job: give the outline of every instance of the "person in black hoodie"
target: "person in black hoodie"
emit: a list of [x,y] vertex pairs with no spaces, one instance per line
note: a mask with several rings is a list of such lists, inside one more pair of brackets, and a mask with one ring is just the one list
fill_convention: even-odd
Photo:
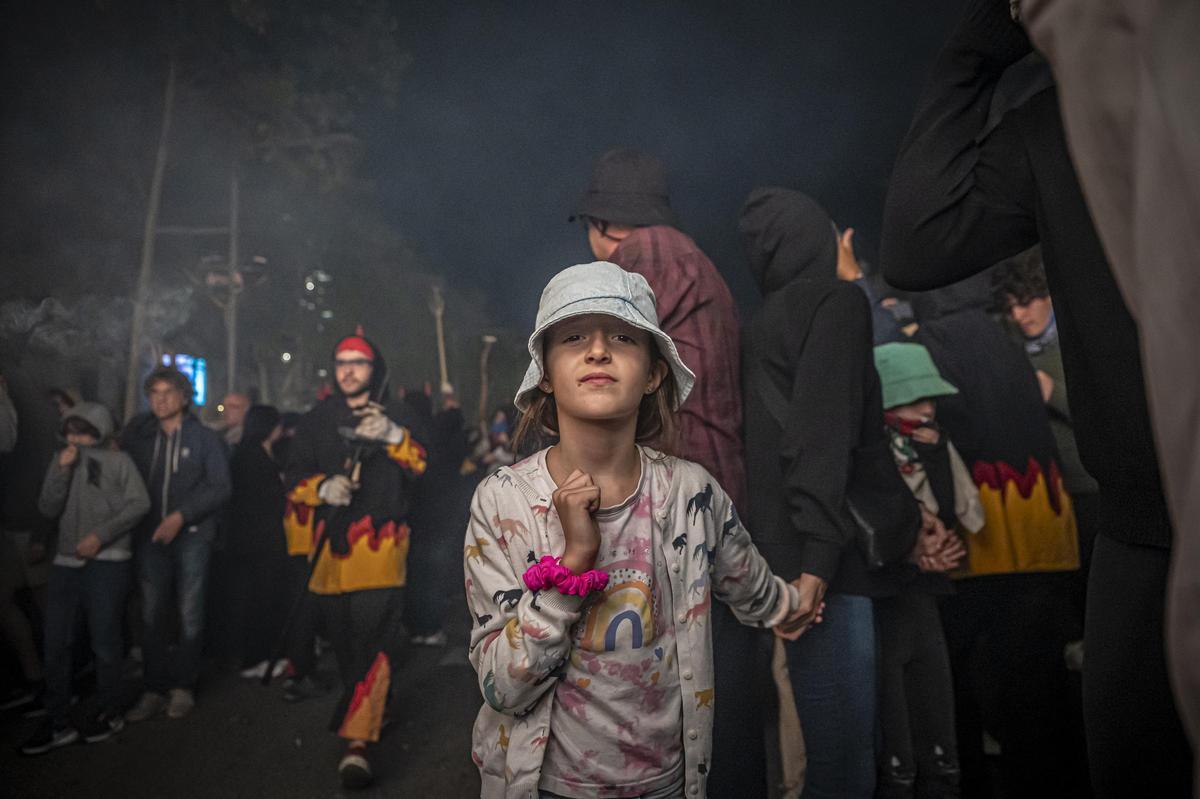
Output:
[[1191,754],[1168,683],[1164,641],[1164,608],[1172,535],[1145,396],[1138,330],[1121,296],[1099,240],[1067,148],[1055,87],[1041,90],[989,126],[996,87],[1006,70],[1031,52],[1030,42],[1002,0],[974,0],[941,52],[897,160],[886,201],[881,250],[886,280],[901,289],[924,290],[956,282],[1040,242],[1059,329],[1065,373],[1081,461],[1099,485],[1101,510],[1089,578],[1083,683],[1084,713],[1093,789],[1101,796],[1188,796],[1191,791]]
[[[158,367],[147,378],[143,387],[150,401],[151,412],[131,420],[120,437],[121,448],[131,455],[148,489],[152,506],[135,535],[135,559],[141,591],[144,632],[145,691],[136,705],[126,713],[127,721],[146,720],[165,709],[170,718],[182,718],[194,708],[194,687],[198,679],[205,618],[205,598],[218,515],[231,494],[225,443],[189,412],[193,386],[185,375],[172,367]],[[180,641],[173,660],[168,650],[169,618],[172,593],[179,597]]]
[[402,589],[405,584],[410,531],[407,524],[414,479],[424,473],[426,454],[411,421],[386,407],[386,364],[378,348],[359,333],[340,340],[333,351],[336,392],[303,416],[292,445],[285,478],[291,502],[315,509],[315,561],[308,586],[333,644],[344,689],[330,726],[349,744],[338,771],[346,787],[363,787],[373,779],[366,744],[378,741],[388,698],[396,644],[401,639]]
[[246,412],[241,425],[241,437],[231,460],[232,494],[229,510],[229,536],[227,546],[233,567],[236,602],[234,619],[242,634],[238,642],[242,660],[242,676],[251,679],[261,678],[269,664],[271,649],[279,634],[287,591],[286,577],[287,557],[283,525],[285,495],[280,468],[273,457],[272,448],[282,435],[279,412],[272,406],[254,405]]
[[764,295],[764,306],[743,333],[743,381],[750,526],[757,546],[777,574],[796,583],[810,608],[826,600],[825,622],[787,645],[788,662],[807,753],[805,798],[871,799],[875,782],[876,677],[874,620],[871,598],[896,592],[895,581],[870,570],[860,546],[846,496],[857,488],[870,488],[879,515],[891,523],[876,542],[883,561],[898,563],[921,553],[933,554],[954,545],[940,521],[919,506],[897,472],[884,431],[880,384],[873,362],[871,309],[862,290],[837,278],[838,239],[833,222],[816,202],[799,192],[778,188],[754,189],[742,209],[738,226],[745,239],[750,268]]

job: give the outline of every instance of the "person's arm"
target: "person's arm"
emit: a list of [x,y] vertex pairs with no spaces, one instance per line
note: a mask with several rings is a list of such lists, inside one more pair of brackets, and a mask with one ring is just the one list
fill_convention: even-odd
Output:
[[784,471],[784,491],[793,530],[804,540],[803,571],[830,583],[835,573],[843,550],[852,537],[844,516],[846,489],[851,472],[853,452],[859,440],[862,413],[864,369],[872,357],[870,312],[865,295],[855,286],[840,283],[816,308],[809,332],[797,360],[786,425],[781,433],[781,458]]
[[[468,606],[475,621],[470,640],[470,660],[477,673],[480,689],[486,702],[498,712],[518,716],[527,712],[556,683],[551,677],[567,658],[571,650],[570,629],[579,618],[585,599],[550,589],[533,594],[513,566],[492,527],[492,519],[520,515],[532,517],[522,494],[515,488],[497,488],[498,482],[493,480],[481,485],[472,501],[471,515],[465,538],[464,565]],[[501,503],[495,492],[511,492],[513,501]]]
[[70,484],[73,473],[73,467],[64,467],[59,464],[59,456],[57,452],[50,464],[44,479],[38,503],[38,510],[42,515],[51,519],[56,519],[63,511],[68,496]]
[[888,283],[907,290],[926,290],[959,281],[1029,247],[1038,240],[1033,208],[1034,176],[1010,118],[1001,122],[981,143],[994,92],[1002,72],[1032,49],[1022,29],[1010,19],[1006,6],[997,0],[972,0],[965,15],[940,54],[909,131],[902,144],[889,185],[881,241],[881,260]]
[[198,440],[205,442],[201,447],[203,460],[203,475],[200,481],[182,501],[176,510],[182,515],[184,525],[191,525],[204,520],[219,510],[229,500],[232,489],[227,458],[223,441],[213,431],[203,430],[203,437]]
[[724,491],[718,488],[713,499],[713,513],[709,524],[717,525],[716,519],[722,520],[714,533],[715,547],[712,578],[714,595],[730,607],[734,614],[742,623],[759,627],[772,627],[782,621],[794,607],[793,596],[784,580],[771,572],[770,567],[754,545],[733,504]]
[[121,487],[121,498],[117,505],[118,510],[114,515],[89,532],[96,534],[102,546],[106,546],[131,529],[150,510],[150,500],[144,484],[132,460],[127,454],[121,453],[121,458],[113,460],[118,472],[118,477]]
[[284,482],[288,500],[294,504],[315,507],[324,503],[318,492],[321,483],[327,476],[321,469],[317,461],[312,418],[306,415],[301,421],[293,438],[284,472]]

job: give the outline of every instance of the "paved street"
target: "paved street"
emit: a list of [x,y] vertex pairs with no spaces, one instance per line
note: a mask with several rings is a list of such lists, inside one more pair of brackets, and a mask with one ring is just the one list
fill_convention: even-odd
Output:
[[[337,780],[336,767],[341,751],[338,739],[325,729],[336,697],[331,696],[292,705],[282,702],[278,682],[267,689],[241,679],[231,670],[214,676],[210,667],[193,715],[177,721],[163,717],[128,727],[119,736],[99,744],[70,746],[36,758],[22,757],[16,749],[35,723],[8,713],[0,719],[0,796],[24,799],[166,797],[182,799],[205,797],[339,797],[348,795]],[[372,761],[378,777],[374,788],[351,794],[355,797],[430,797],[460,799],[479,796],[479,780],[469,755],[470,729],[481,699],[467,658],[464,628],[445,649],[411,648],[398,671],[396,703],[399,718],[387,729]],[[327,655],[321,668],[333,671],[332,659]]]

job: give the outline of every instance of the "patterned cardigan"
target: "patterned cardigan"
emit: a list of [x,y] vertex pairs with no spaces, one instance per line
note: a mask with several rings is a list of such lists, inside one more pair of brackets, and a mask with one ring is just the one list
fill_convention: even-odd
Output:
[[[571,647],[571,627],[581,618],[584,599],[548,591],[532,594],[521,580],[530,563],[546,554],[561,556],[565,545],[561,524],[550,499],[531,481],[538,467],[533,457],[486,478],[473,497],[464,555],[467,602],[477,623],[471,635],[470,655],[485,701],[473,728],[472,758],[481,771],[483,799],[536,799],[556,686]],[[682,697],[686,794],[703,798],[711,758],[714,693],[710,611],[713,594],[728,604],[743,623],[769,628],[785,618],[798,601],[798,593],[773,574],[741,524],[733,504],[711,475],[698,464],[646,450],[650,469],[665,470],[661,484],[669,486],[665,503],[654,515],[654,532],[672,579],[667,597],[676,629]]]

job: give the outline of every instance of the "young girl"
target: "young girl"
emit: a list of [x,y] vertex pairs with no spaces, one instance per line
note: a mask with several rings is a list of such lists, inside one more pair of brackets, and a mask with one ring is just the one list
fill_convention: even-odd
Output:
[[[949,799],[960,796],[960,770],[954,718],[954,690],[949,659],[937,599],[954,591],[945,573],[956,567],[967,552],[958,538],[953,546],[921,561],[919,574],[910,565],[908,574],[898,575],[904,587],[893,595],[874,599],[878,638],[880,742],[876,799]],[[939,517],[947,529],[973,535],[983,527],[984,515],[977,489],[959,454],[935,421],[937,398],[955,395],[959,390],[942,378],[925,347],[914,343],[888,343],[874,348],[874,359],[881,383],[884,419],[894,459],[903,479],[920,502]]]
[[794,639],[819,618],[819,608],[801,608],[798,591],[773,574],[755,548],[724,491],[702,467],[649,448],[645,442],[670,440],[676,412],[695,380],[658,324],[654,296],[645,279],[604,261],[563,270],[544,289],[529,346],[532,361],[515,401],[524,413],[517,438],[543,427],[560,438],[557,444],[491,476],[476,490],[465,545],[466,594],[475,620],[470,655],[486,702],[474,726],[472,756],[481,772],[483,797],[703,797],[709,768],[714,690],[709,613],[713,595],[729,604],[741,620]]

